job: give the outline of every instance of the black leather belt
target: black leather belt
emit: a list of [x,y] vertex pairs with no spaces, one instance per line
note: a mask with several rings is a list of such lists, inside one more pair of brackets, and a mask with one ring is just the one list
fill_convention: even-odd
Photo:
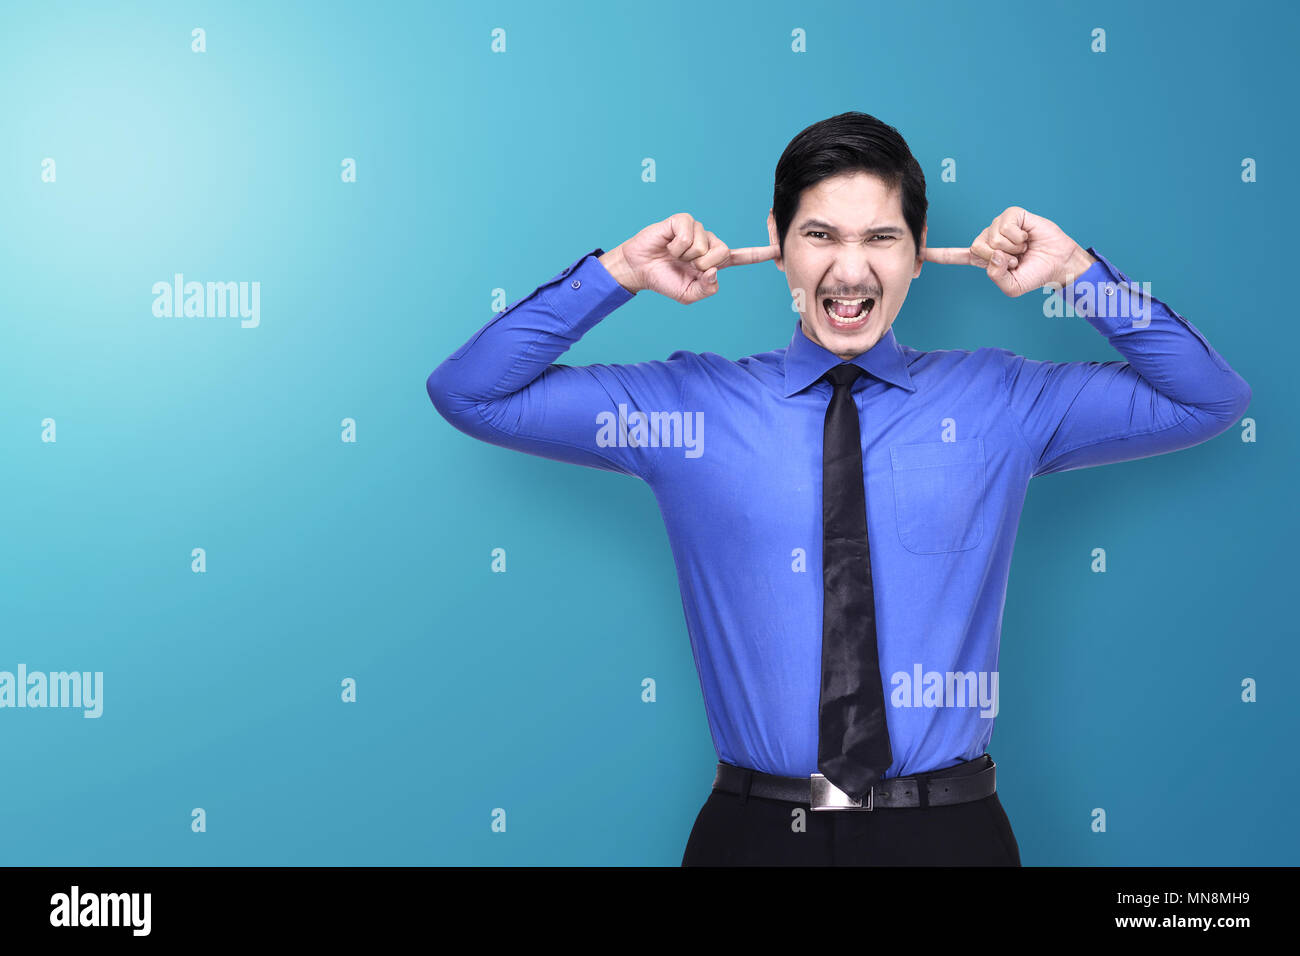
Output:
[[713,788],[727,792],[787,801],[807,805],[813,810],[865,810],[949,805],[983,799],[995,792],[995,763],[987,753],[974,760],[948,768],[908,777],[887,778],[878,782],[861,802],[854,800],[818,772],[807,778],[778,776],[719,762]]

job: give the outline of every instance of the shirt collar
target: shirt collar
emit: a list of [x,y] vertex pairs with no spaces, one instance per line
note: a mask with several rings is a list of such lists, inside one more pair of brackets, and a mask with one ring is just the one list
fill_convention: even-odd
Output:
[[[800,328],[800,320],[796,319],[793,337],[785,353],[785,396],[789,397],[818,381],[827,371],[843,362],[838,356],[809,339]],[[851,362],[877,378],[911,392],[916,391],[899,345],[896,341],[891,327],[871,349],[853,358]]]

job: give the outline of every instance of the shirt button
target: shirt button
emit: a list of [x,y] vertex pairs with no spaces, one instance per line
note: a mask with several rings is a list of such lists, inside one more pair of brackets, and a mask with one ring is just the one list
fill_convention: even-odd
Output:
[[574,279],[571,283],[571,288],[576,289],[580,288],[581,284],[580,280]]
[[1105,291],[1108,296],[1114,295],[1115,291],[1115,286],[1111,283],[1107,283],[1105,287]]

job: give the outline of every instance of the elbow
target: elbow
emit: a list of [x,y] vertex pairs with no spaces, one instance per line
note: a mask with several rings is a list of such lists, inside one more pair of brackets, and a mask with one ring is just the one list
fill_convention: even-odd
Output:
[[1218,431],[1225,430],[1240,419],[1249,406],[1252,398],[1252,391],[1249,385],[1235,370],[1220,362],[1220,377],[1214,389],[1214,396],[1202,402],[1197,402],[1199,412],[1208,425],[1212,422],[1218,425]]
[[1231,377],[1231,386],[1224,389],[1223,393],[1212,401],[1197,405],[1183,405],[1183,418],[1178,423],[1189,435],[1192,444],[1198,444],[1216,437],[1225,432],[1238,422],[1250,404],[1252,393],[1248,384],[1234,373]]
[[441,366],[429,375],[426,381],[426,390],[430,400],[436,409],[443,414],[443,409],[440,403],[446,396],[446,391],[440,378]]
[[440,415],[457,430],[474,437],[482,437],[488,424],[488,412],[491,402],[484,400],[477,400],[468,396],[449,371],[450,362],[445,362],[426,379],[426,390],[430,400]]
[[466,408],[467,403],[457,401],[448,371],[448,363],[444,362],[427,377],[426,390],[430,400],[435,408],[444,419],[458,427]]
[[1251,389],[1245,381],[1234,374],[1233,387],[1214,403],[1193,410],[1188,419],[1189,426],[1195,421],[1194,430],[1199,433],[1198,441],[1208,440],[1225,432],[1241,419],[1249,405],[1252,397]]
[[1249,406],[1252,398],[1252,391],[1249,385],[1240,376],[1236,376],[1237,380],[1237,386],[1231,406],[1231,416],[1229,424],[1234,423],[1240,419]]

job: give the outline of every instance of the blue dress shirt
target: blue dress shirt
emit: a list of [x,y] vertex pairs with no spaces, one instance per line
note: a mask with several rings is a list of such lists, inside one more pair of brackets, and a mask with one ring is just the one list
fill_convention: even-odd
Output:
[[[822,623],[822,438],[831,385],[819,378],[841,359],[804,336],[797,321],[788,347],[733,360],[714,353],[673,352],[666,361],[568,366],[555,361],[602,318],[632,298],[598,261],[599,247],[491,319],[427,378],[427,392],[438,411],[460,431],[502,447],[642,478],[655,493],[674,557],[687,627],[718,759],[769,773],[800,777],[816,772]],[[882,676],[893,759],[887,778],[943,768],[984,754],[994,729],[1000,630],[1012,549],[1030,477],[1160,454],[1202,443],[1226,430],[1246,410],[1252,391],[1194,327],[1089,248],[1096,261],[1069,289],[1074,306],[1128,361],[1049,363],[997,349],[919,351],[896,342],[892,329],[854,362],[866,371],[851,390],[860,414],[868,526]]]

